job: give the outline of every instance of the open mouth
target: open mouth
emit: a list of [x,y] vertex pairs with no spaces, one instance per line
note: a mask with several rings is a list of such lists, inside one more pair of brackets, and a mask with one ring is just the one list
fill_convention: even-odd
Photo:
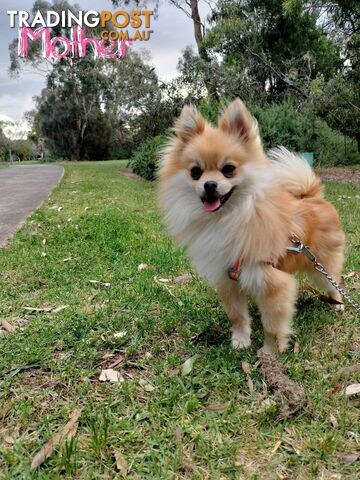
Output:
[[206,212],[215,212],[222,208],[224,204],[228,201],[232,194],[235,188],[234,186],[228,193],[222,196],[219,196],[215,198],[211,197],[212,198],[205,196],[201,197],[201,201],[203,202],[203,210]]

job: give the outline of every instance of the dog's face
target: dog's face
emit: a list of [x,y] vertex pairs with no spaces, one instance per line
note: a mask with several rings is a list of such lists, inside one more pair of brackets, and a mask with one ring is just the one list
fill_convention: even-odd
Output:
[[231,199],[233,193],[242,182],[243,168],[247,163],[257,163],[266,161],[259,136],[256,122],[240,100],[235,100],[222,115],[216,128],[207,124],[199,112],[190,107],[185,107],[175,125],[175,129],[178,139],[176,161],[171,165],[171,170],[181,170],[185,171],[188,184],[194,189],[205,212],[210,213],[216,212],[223,208]]

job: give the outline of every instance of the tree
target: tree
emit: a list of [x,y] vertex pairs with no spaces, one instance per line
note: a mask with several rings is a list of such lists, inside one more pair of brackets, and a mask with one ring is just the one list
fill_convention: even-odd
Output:
[[10,141],[6,136],[3,131],[2,126],[0,121],[0,161],[5,161],[7,156],[8,149],[10,144]]
[[[154,105],[160,98],[158,80],[153,68],[146,63],[139,54],[133,53],[124,59],[95,59],[89,56],[81,58],[66,57],[50,64],[50,68],[47,74],[47,85],[36,101],[37,113],[32,116],[32,136],[39,138],[44,137],[46,145],[52,153],[73,160],[78,160],[86,158],[101,159],[109,158],[113,151],[118,149],[120,143],[132,141],[131,125],[136,118],[146,113],[150,105]],[[41,55],[39,42],[34,42],[28,58],[19,62],[15,60],[14,45],[10,44],[10,54],[13,60],[11,66],[14,73],[19,73],[23,64],[27,62],[34,66],[42,68],[43,61]],[[66,2],[56,2],[52,5],[46,2],[38,1],[34,3],[33,12],[38,9],[44,11],[51,8],[58,11],[64,8],[75,9]],[[63,31],[62,35],[69,35],[68,31]]]
[[13,140],[11,143],[11,147],[12,151],[17,157],[20,161],[29,160],[33,158],[34,152],[34,146],[31,141],[24,139],[19,139],[17,140]]
[[221,56],[223,60],[224,67],[237,68],[244,72],[251,82],[256,82],[261,90],[267,92],[268,101],[279,100],[290,93],[304,99],[308,96],[311,82],[319,73],[330,79],[340,64],[340,56],[335,44],[327,37],[323,33],[316,23],[316,17],[313,13],[303,10],[301,6],[288,10],[284,9],[282,0],[241,0],[227,1],[221,0],[218,5],[212,17],[213,28],[209,31],[205,42],[209,49]]
[[[197,47],[198,53],[204,64],[211,65],[211,59],[207,51],[204,41],[205,33],[206,33],[205,24],[200,15],[200,4],[205,3],[209,5],[217,3],[213,0],[190,0],[168,0],[169,4],[174,6],[183,12],[193,22],[194,37]],[[210,74],[203,75],[202,81],[207,90],[208,95],[214,98],[217,98],[217,92],[210,78]],[[153,6],[157,12],[158,11],[159,5],[159,0],[136,0],[132,2],[129,0],[125,0],[123,4],[128,5],[134,2],[137,6],[144,5]],[[120,3],[118,0],[112,0],[113,5],[116,6]],[[208,71],[205,67],[204,72]]]
[[[87,57],[81,59],[75,64],[64,59],[55,64],[47,79],[47,86],[37,100],[41,134],[45,137],[47,145],[53,153],[72,160],[89,159],[108,159],[119,142],[125,138],[132,120],[146,110],[148,103],[155,101],[158,95],[158,87],[157,78],[151,67],[145,64],[137,53],[132,53],[122,60],[110,59],[105,61],[97,60]],[[123,130],[123,135],[113,135],[118,130]]]

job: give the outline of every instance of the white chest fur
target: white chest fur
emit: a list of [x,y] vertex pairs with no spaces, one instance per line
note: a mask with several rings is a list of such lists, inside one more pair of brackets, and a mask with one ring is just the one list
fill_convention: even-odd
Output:
[[[212,213],[205,213],[202,208],[201,200],[184,178],[184,174],[180,172],[169,181],[167,186],[162,192],[162,201],[165,212],[165,221],[169,231],[175,238],[178,244],[185,246],[193,264],[201,276],[205,277],[212,287],[217,287],[229,281],[227,269],[250,248],[253,240],[250,236],[247,226],[252,216],[254,208],[253,195],[244,187],[235,191],[231,200],[224,210]],[[258,286],[260,277],[259,270],[254,264],[252,268],[244,267],[241,281],[247,289],[252,289],[251,285]],[[254,275],[254,267],[257,273]]]

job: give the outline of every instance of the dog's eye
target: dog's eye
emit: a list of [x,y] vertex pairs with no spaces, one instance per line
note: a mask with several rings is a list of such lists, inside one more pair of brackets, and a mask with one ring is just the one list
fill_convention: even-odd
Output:
[[229,178],[232,177],[236,168],[234,165],[228,164],[229,165],[225,165],[222,169],[222,172],[224,176]]
[[201,179],[200,178],[203,172],[201,168],[196,166],[192,168],[191,169],[190,171],[191,177],[195,180]]

